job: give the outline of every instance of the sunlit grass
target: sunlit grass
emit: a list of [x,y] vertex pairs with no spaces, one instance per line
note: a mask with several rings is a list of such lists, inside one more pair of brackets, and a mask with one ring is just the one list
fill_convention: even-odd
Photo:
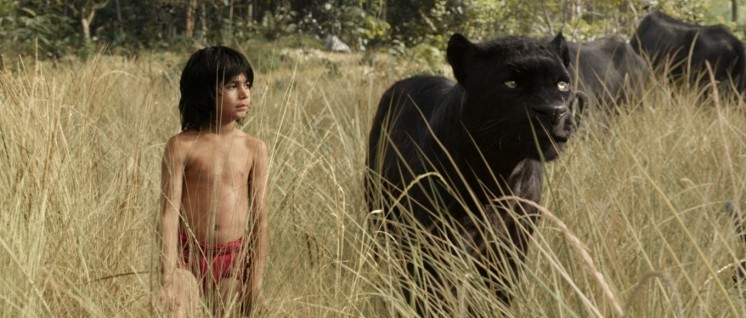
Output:
[[[745,250],[724,207],[727,200],[742,204],[746,189],[746,116],[743,102],[715,102],[698,98],[697,93],[654,81],[646,85],[645,99],[637,105],[627,105],[606,125],[589,124],[576,135],[559,161],[549,164],[542,205],[548,215],[540,223],[512,306],[506,309],[484,287],[464,260],[445,258],[443,267],[459,294],[444,293],[444,301],[434,304],[434,315],[461,316],[470,305],[489,318],[500,312],[509,317],[612,317],[623,311],[628,317],[734,317],[746,315],[746,305],[731,277]],[[0,224],[4,227],[0,239],[0,317],[154,316],[159,313],[151,302],[158,283],[156,232],[159,210],[159,162],[165,140],[178,131],[178,80],[183,56],[143,55],[135,59],[101,55],[89,61],[52,64],[5,59],[6,69],[0,72],[0,194]],[[243,129],[265,140],[271,152],[270,201],[270,252],[265,289],[268,317],[372,317],[415,314],[400,290],[401,257],[390,238],[370,231],[362,187],[368,128],[381,94],[392,83],[418,68],[383,58],[364,63],[359,55],[303,60],[279,56],[272,71],[258,70],[250,116]]]

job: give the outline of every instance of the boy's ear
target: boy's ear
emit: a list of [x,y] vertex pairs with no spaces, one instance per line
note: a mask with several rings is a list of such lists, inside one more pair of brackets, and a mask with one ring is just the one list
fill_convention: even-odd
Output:
[[551,42],[551,46],[555,49],[563,64],[568,69],[570,65],[570,59],[569,50],[565,39],[561,31],[560,31]]
[[465,37],[458,33],[454,33],[449,40],[447,48],[447,60],[453,70],[454,75],[459,83],[463,83],[466,79],[465,64],[465,60],[477,47]]

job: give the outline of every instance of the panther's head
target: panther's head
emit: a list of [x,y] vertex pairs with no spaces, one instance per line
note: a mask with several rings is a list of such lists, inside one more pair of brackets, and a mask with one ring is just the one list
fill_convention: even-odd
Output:
[[460,34],[453,35],[448,43],[447,57],[458,83],[465,90],[465,99],[462,105],[461,116],[464,125],[483,152],[497,152],[503,155],[507,152],[514,155],[546,160],[554,160],[575,129],[573,112],[578,99],[568,70],[570,59],[565,40],[561,33],[548,42],[524,37],[508,37],[480,44],[474,44]]

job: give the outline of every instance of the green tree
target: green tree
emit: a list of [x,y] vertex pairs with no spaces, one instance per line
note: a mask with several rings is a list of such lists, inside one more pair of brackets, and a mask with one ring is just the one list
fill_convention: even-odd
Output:
[[55,3],[46,4],[33,2],[22,5],[18,1],[8,0],[0,0],[0,52],[23,54],[32,54],[39,53],[41,57],[58,57],[68,53],[70,47],[76,41],[72,38],[75,34],[73,29],[74,21],[65,15],[63,6]]

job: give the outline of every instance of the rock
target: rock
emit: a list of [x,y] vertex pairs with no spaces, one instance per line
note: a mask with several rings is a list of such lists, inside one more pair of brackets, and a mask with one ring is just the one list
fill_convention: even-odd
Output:
[[331,52],[346,53],[351,53],[351,50],[349,46],[340,40],[337,36],[333,35],[330,35],[326,37],[325,42],[325,46],[326,50]]

